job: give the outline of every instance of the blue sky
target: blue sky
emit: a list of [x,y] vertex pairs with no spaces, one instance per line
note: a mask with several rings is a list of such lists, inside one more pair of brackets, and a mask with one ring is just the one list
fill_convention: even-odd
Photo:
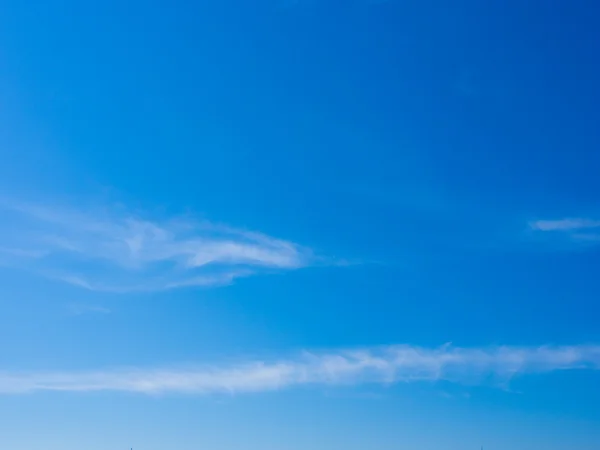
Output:
[[316,0],[78,2],[75,1],[0,2],[0,402],[0,447],[16,449],[253,449],[274,450],[365,449],[597,449],[600,443],[600,341],[597,268],[600,254],[599,61],[598,5],[588,2],[507,1],[492,5],[480,1]]

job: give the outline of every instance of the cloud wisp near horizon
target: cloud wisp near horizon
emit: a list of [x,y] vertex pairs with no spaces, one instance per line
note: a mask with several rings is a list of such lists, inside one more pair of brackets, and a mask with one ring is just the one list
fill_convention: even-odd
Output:
[[39,391],[87,392],[94,391],[115,391],[148,394],[162,394],[173,393],[202,395],[243,393],[273,391],[302,386],[355,386],[365,384],[388,385],[401,382],[444,381],[466,384],[479,384],[493,379],[504,384],[517,375],[540,374],[561,370],[600,370],[600,345],[518,347],[512,346],[463,348],[446,345],[435,348],[428,348],[405,345],[388,346],[339,350],[326,353],[304,352],[299,357],[272,361],[256,360],[234,365],[208,366],[174,369],[120,369],[78,372],[0,372],[0,393],[9,394],[33,393]]
[[289,241],[204,220],[200,221],[178,217],[150,220],[123,209],[104,209],[91,212],[56,208],[20,203],[3,202],[0,206],[2,237],[0,241],[0,264],[20,268],[54,279],[91,290],[114,292],[155,291],[188,286],[216,286],[228,284],[237,278],[274,270],[292,270],[312,265],[318,259],[311,250]]

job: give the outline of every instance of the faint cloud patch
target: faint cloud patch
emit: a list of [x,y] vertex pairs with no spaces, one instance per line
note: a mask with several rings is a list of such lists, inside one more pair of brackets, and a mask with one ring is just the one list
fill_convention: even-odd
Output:
[[91,210],[58,208],[45,205],[0,201],[0,263],[27,270],[89,290],[113,292],[154,291],[190,286],[220,286],[232,283],[235,279],[272,271],[294,270],[312,265],[335,264],[335,262],[315,255],[311,250],[289,241],[271,237],[261,233],[236,228],[203,220],[194,220],[187,217],[147,218],[124,208],[106,208]]
[[396,383],[437,382],[441,381],[469,385],[490,383],[503,386],[516,376],[540,374],[569,370],[600,370],[600,345],[548,346],[508,346],[463,348],[446,345],[435,348],[429,348],[407,345],[393,345],[380,347],[368,347],[322,352],[304,352],[297,357],[275,360],[250,360],[236,364],[217,364],[192,367],[166,368],[127,368],[90,371],[36,372],[0,372],[0,393],[15,394],[45,391],[80,392],[107,391],[131,392],[152,395],[170,393],[197,395],[253,393],[272,391],[304,386],[321,387],[355,387],[363,385],[377,385],[388,386]]
[[542,231],[569,231],[594,228],[600,228],[600,220],[595,220],[583,218],[563,218],[565,219],[553,220],[539,220],[530,222],[530,226],[533,230]]
[[69,314],[75,316],[79,316],[87,314],[92,314],[107,315],[113,313],[110,309],[102,306],[94,305],[77,304],[73,304],[68,306],[68,310]]
[[595,244],[600,242],[600,220],[585,218],[566,218],[550,220],[537,220],[529,222],[529,229],[534,232],[541,233],[551,236],[556,236],[564,238],[576,243],[585,244]]

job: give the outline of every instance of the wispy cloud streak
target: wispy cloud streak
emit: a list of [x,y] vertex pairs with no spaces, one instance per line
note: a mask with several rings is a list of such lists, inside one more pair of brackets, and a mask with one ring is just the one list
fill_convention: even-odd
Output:
[[51,208],[30,204],[3,202],[0,206],[0,263],[23,268],[88,289],[121,292],[167,289],[184,286],[211,286],[231,283],[234,279],[267,270],[289,270],[305,267],[315,261],[311,251],[291,242],[256,233],[209,222],[178,218],[151,220],[124,210],[97,210],[89,212]]
[[111,313],[112,311],[108,308],[102,306],[94,305],[77,304],[73,304],[68,307],[68,311],[73,315],[79,316],[89,314],[97,314],[106,315]]
[[530,222],[529,226],[532,231],[552,235],[557,235],[567,239],[572,242],[582,245],[591,245],[600,243],[600,220],[596,220],[587,218],[564,218],[555,220],[539,220]]
[[208,394],[262,392],[302,386],[352,386],[371,383],[384,384],[407,382],[445,380],[460,383],[480,383],[491,378],[504,383],[516,375],[545,373],[560,370],[584,369],[600,371],[600,346],[591,345],[569,346],[458,348],[447,345],[437,348],[426,348],[403,345],[343,350],[327,353],[305,352],[296,358],[273,361],[256,360],[234,365],[171,369],[124,369],[87,372],[72,372],[0,373],[0,392],[14,394],[41,391],[117,391],[147,394],[174,393],[204,395]]
[[542,231],[569,231],[596,228],[600,228],[600,220],[594,220],[582,218],[564,218],[566,219],[552,220],[539,220],[531,222],[530,226],[533,230]]

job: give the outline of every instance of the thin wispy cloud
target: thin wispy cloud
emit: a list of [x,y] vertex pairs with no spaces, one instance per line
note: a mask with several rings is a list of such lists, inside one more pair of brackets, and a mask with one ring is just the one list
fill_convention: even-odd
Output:
[[600,220],[594,220],[582,218],[564,218],[566,219],[552,220],[539,220],[531,222],[530,226],[533,230],[544,231],[569,231],[587,229],[596,228],[600,228]]
[[537,220],[529,223],[529,228],[536,233],[543,233],[551,235],[557,235],[576,243],[585,244],[591,244],[600,243],[600,220],[585,218],[565,218],[553,220]]
[[263,392],[303,386],[353,386],[365,384],[386,384],[423,381],[432,382],[443,380],[467,384],[488,382],[491,378],[503,383],[518,375],[540,374],[561,370],[600,370],[600,346],[591,345],[565,346],[460,348],[447,345],[436,348],[426,348],[403,345],[341,350],[328,353],[305,352],[295,358],[270,361],[256,360],[234,365],[222,365],[172,369],[121,369],[84,372],[0,372],[0,392],[14,394],[41,391],[117,391],[147,394],[174,393],[204,395],[209,394]]
[[108,308],[102,306],[94,305],[77,304],[73,304],[68,307],[69,314],[77,316],[90,314],[94,314],[105,315],[110,314],[112,311]]
[[114,292],[149,291],[188,286],[212,286],[230,284],[234,279],[273,270],[293,270],[315,263],[316,259],[310,250],[294,243],[265,235],[210,222],[177,217],[149,219],[120,208],[89,211],[53,208],[44,206],[4,201],[0,205],[0,263],[25,269],[87,289]]

